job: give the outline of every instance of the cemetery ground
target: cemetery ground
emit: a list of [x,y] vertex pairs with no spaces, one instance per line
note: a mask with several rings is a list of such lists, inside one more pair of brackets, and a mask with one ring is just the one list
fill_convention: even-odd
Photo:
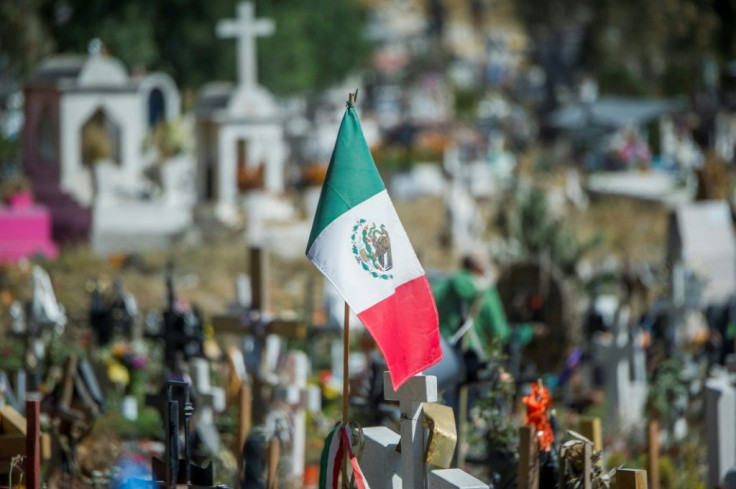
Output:
[[[165,301],[164,276],[168,263],[174,263],[177,294],[201,308],[207,326],[211,316],[223,312],[235,296],[234,278],[236,274],[248,272],[248,258],[242,230],[222,230],[214,235],[199,236],[197,241],[179,245],[166,252],[150,252],[132,255],[114,255],[101,260],[85,246],[63,247],[58,261],[43,264],[53,278],[57,299],[65,306],[68,319],[67,345],[77,344],[84,330],[75,326],[86,325],[92,282],[97,281],[104,287],[111,287],[115,277],[122,277],[125,289],[135,297],[140,311],[160,310]],[[581,242],[597,237],[599,243],[586,258],[595,261],[610,258],[622,261],[627,259],[657,263],[662,261],[665,246],[668,210],[656,204],[613,198],[593,199],[586,209],[569,212],[560,220]],[[141,406],[137,422],[125,420],[116,409],[112,409],[98,420],[92,434],[78,447],[78,459],[85,472],[101,471],[115,461],[134,439],[160,439],[162,428],[161,418],[154,408]],[[306,259],[289,260],[270,256],[270,290],[272,306],[280,313],[302,316],[312,311],[311,322],[320,322],[319,298],[322,294],[322,280]],[[395,204],[406,230],[426,268],[448,274],[457,268],[459,260],[437,242],[442,230],[443,203],[439,199],[425,198]],[[702,433],[705,428],[692,425],[688,437],[660,458],[660,475],[663,488],[695,488],[704,477],[705,454]],[[626,438],[607,432],[604,437],[615,439],[614,449],[609,451],[606,466],[610,469],[624,464],[628,467],[646,468],[646,441],[642,433],[630,433]],[[315,423],[309,423],[306,457],[307,464],[317,464],[323,439],[332,422],[339,417],[339,400],[333,396],[333,401],[323,404],[323,412],[309,415]],[[218,481],[234,486],[237,470],[236,458],[227,455],[217,460]],[[216,419],[225,446],[230,446],[237,421],[236,412],[230,410]],[[492,239],[501,232],[493,222],[500,209],[490,202],[483,202],[481,211],[488,224],[487,238]],[[328,346],[324,346],[312,360],[314,377],[309,382],[317,382],[316,373],[330,366]],[[5,269],[8,284],[27,284],[28,266]],[[578,417],[560,405],[558,409],[560,426],[577,427]],[[23,289],[10,286],[3,293],[3,301],[6,306],[11,294],[24,294]],[[483,466],[469,466],[468,471],[485,480],[489,478]],[[222,385],[225,370],[213,368],[213,385]],[[585,414],[602,416],[607,407],[602,403],[591,407]],[[117,406],[122,398],[122,392],[110,392],[110,406]],[[153,355],[151,365],[161,368],[161,359]],[[156,367],[146,374],[156,376]],[[212,330],[206,326],[205,331],[211,338]]]

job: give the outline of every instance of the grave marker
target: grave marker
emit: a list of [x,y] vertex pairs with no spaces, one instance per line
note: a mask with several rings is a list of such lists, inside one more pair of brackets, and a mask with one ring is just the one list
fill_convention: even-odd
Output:
[[707,487],[718,487],[721,483],[724,476],[729,469],[736,465],[736,389],[727,374],[721,372],[706,381],[705,392],[706,435],[707,443],[708,467]]

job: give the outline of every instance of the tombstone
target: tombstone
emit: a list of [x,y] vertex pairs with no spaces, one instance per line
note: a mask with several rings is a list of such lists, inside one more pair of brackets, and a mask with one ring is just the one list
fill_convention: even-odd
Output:
[[192,358],[190,364],[194,391],[198,413],[194,427],[197,439],[203,445],[206,456],[215,457],[220,453],[220,438],[214,420],[215,413],[222,413],[225,409],[225,391],[221,388],[213,387],[210,382],[210,366],[208,360],[201,358]]
[[13,334],[23,338],[26,344],[25,355],[25,368],[30,376],[29,388],[34,391],[40,380],[40,365],[45,357],[47,346],[53,336],[62,334],[64,330],[67,320],[65,311],[62,305],[57,302],[49,275],[40,266],[33,266],[31,281],[31,299],[25,306],[25,311],[22,305],[12,306],[11,311],[13,318]]
[[[56,55],[44,60],[25,85],[25,122],[23,134],[23,168],[32,183],[34,195],[50,209],[55,239],[84,239],[94,227],[110,231],[116,223],[123,228],[116,230],[131,232],[137,227],[135,219],[121,219],[120,213],[125,217],[127,208],[116,195],[118,190],[142,189],[146,182],[145,172],[152,161],[144,146],[152,116],[157,122],[170,121],[179,116],[179,94],[172,79],[163,73],[152,73],[138,78],[130,77],[120,61],[104,53],[99,39],[90,43],[89,56]],[[106,177],[96,182],[94,167],[100,162],[106,163]],[[170,216],[160,215],[160,224],[167,227]],[[111,212],[99,211],[99,205]]]
[[644,354],[643,350],[630,337],[626,325],[628,320],[627,309],[620,309],[619,316],[613,325],[612,334],[599,334],[593,340],[593,357],[604,373],[605,379],[605,390],[607,405],[607,419],[620,429],[627,429],[640,425],[643,420],[643,413],[646,400],[647,388]]
[[[401,436],[384,427],[369,427],[363,429],[365,445],[360,464],[367,481],[371,487],[377,487],[423,489],[457,488],[472,489],[488,488],[489,486],[461,470],[445,468],[431,471],[427,474],[425,459],[431,448],[426,446],[425,423],[423,412],[423,403],[433,403],[437,401],[437,386],[435,377],[419,375],[413,377],[400,387],[399,391],[394,391],[389,372],[384,372],[384,393],[387,401],[398,401],[401,412]],[[397,447],[400,443],[400,453],[397,453]]]
[[727,202],[710,201],[681,205],[670,214],[667,248],[667,263],[673,274],[670,279],[674,290],[675,274],[680,267],[705,276],[706,284],[698,307],[723,302],[736,292],[736,233],[734,233],[730,209]]
[[255,18],[253,2],[242,2],[237,6],[237,19],[221,21],[217,26],[217,35],[222,38],[233,38],[237,39],[238,65],[238,76],[237,85],[212,83],[205,85],[200,93],[195,110],[196,124],[199,200],[214,204],[219,216],[227,216],[238,206],[241,194],[251,191],[260,191],[264,199],[268,200],[283,192],[285,183],[284,166],[288,150],[284,138],[280,112],[272,95],[257,82],[256,38],[273,34],[274,24],[271,19]]
[[177,297],[175,292],[172,266],[170,263],[166,276],[167,298],[167,307],[164,311],[160,320],[145,333],[147,337],[163,340],[165,352],[164,357],[164,364],[170,373],[180,373],[179,360],[187,361],[191,358],[204,356],[203,347],[204,337],[200,313],[196,307],[191,307],[184,301]]
[[708,469],[707,487],[718,487],[729,469],[736,466],[736,385],[728,374],[719,371],[715,376],[708,379],[705,386],[705,409]]
[[310,369],[309,357],[303,352],[292,352],[287,355],[285,385],[277,388],[274,394],[276,399],[284,401],[290,407],[292,424],[291,431],[292,437],[291,441],[290,464],[291,471],[289,476],[299,483],[302,482],[304,474],[306,439],[306,411],[314,413],[319,412],[321,405],[321,394],[317,386],[307,387],[307,379]]
[[49,209],[45,206],[34,203],[31,194],[27,192],[19,192],[11,197],[8,206],[0,205],[0,262],[16,262],[23,258],[29,258],[38,254],[52,260],[58,256],[58,249],[51,239],[51,221]]
[[443,167],[450,176],[450,181],[445,187],[443,199],[445,207],[446,218],[446,228],[443,232],[443,237],[448,245],[452,247],[458,253],[477,251],[480,242],[480,238],[484,230],[481,216],[478,207],[470,190],[470,186],[474,179],[464,179],[466,169],[461,162],[457,146],[450,146],[445,151],[443,157]]
[[245,370],[251,374],[253,379],[253,424],[261,424],[265,417],[270,389],[279,381],[275,368],[280,356],[280,338],[306,339],[307,329],[303,321],[275,316],[270,313],[268,286],[268,262],[266,250],[254,246],[250,250],[251,296],[250,307],[234,315],[230,314],[212,317],[212,321],[216,334],[228,334],[243,337]]

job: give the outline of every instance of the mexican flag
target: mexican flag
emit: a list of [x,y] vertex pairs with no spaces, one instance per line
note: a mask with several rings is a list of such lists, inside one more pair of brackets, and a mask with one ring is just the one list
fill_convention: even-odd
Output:
[[426,275],[414,252],[404,229],[389,198],[363,135],[355,109],[349,104],[341,124],[319,201],[307,247],[307,256],[335,287],[375,339],[387,362],[393,384],[396,389],[409,378],[441,360],[437,310]]

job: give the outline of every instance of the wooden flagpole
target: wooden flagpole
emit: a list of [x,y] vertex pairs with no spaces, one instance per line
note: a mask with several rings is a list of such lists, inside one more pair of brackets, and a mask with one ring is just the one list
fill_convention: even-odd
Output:
[[[349,421],[349,352],[350,310],[346,301],[344,307],[344,332],[343,336],[344,340],[343,359],[343,388],[342,411],[342,419],[343,425],[347,425]],[[348,475],[347,471],[348,463],[348,456],[347,447],[344,447],[342,465],[342,488],[348,489]]]
[[[350,311],[348,303],[344,303],[344,331],[343,337],[344,341],[343,356],[343,388],[342,411],[342,424],[347,427],[349,420],[349,342],[350,320]],[[342,489],[349,489],[348,470],[348,447],[344,445],[342,464]],[[357,97],[357,90],[353,93],[349,93],[348,102],[347,101],[348,108],[352,107],[356,101]]]

